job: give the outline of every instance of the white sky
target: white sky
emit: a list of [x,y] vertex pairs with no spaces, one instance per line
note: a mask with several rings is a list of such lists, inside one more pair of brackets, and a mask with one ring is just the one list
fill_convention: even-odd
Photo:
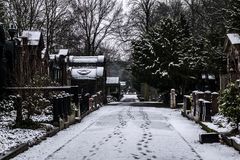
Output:
[[[130,53],[126,53],[126,51],[124,49],[128,48],[126,43],[125,47],[123,43],[120,47],[118,42],[111,41],[113,42],[109,44],[117,47],[115,48],[119,50],[118,52],[120,53],[123,60],[127,60],[129,56]],[[123,7],[122,5],[123,11],[126,15],[130,9],[129,5],[128,4],[129,1],[132,1],[130,0],[118,0],[120,4],[122,1]],[[168,1],[170,0],[158,0],[164,2]]]

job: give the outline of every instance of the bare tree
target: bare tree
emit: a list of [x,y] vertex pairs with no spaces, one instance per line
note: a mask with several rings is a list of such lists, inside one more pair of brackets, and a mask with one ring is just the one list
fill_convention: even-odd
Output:
[[100,45],[99,49],[99,53],[105,56],[107,61],[113,62],[114,61],[121,61],[121,55],[119,54],[119,50],[117,49],[115,48],[117,47],[111,46],[107,43],[104,43]]
[[83,38],[84,44],[84,48],[86,55],[96,55],[97,51],[101,44],[107,36],[111,35],[114,29],[115,24],[116,24],[120,17],[122,9],[117,0],[77,0],[73,2],[72,3],[72,7],[74,10],[74,14],[76,17],[77,24],[79,28],[78,32]]
[[128,8],[130,9],[129,11],[125,13],[125,18],[119,20],[118,23],[117,28],[115,32],[115,37],[120,43],[119,47],[120,45],[126,54],[131,52],[131,48],[130,48],[132,41],[136,39],[142,34],[148,32],[150,28],[156,24],[157,22],[155,19],[157,18],[158,0],[129,0],[128,3]]
[[69,6],[69,1],[61,0],[4,0],[4,6],[7,12],[7,19],[8,23],[15,23],[20,35],[23,30],[39,30],[43,31],[46,39],[46,52],[53,52],[54,48],[57,44],[56,43],[58,38],[56,35],[57,33],[60,37],[67,27],[69,29],[68,25],[73,23],[65,23],[72,18],[68,16],[71,15],[68,8]]
[[171,10],[171,17],[173,17],[175,19],[179,19],[180,18],[183,13],[184,15],[184,10],[182,0],[176,0],[169,2]]
[[187,6],[187,10],[190,11],[189,14],[189,18],[192,32],[194,37],[198,37],[199,35],[204,36],[210,40],[214,46],[218,45],[222,46],[222,45],[226,30],[225,25],[226,21],[225,12],[224,10],[229,6],[229,0],[184,0],[184,1]]
[[2,1],[0,1],[0,23],[3,23],[5,20],[5,11],[4,2]]
[[68,9],[69,5],[69,1],[59,0],[44,0],[44,7],[45,5],[44,12],[45,10],[44,19],[44,27],[46,39],[46,53],[52,53],[54,50],[55,42],[57,41],[56,38],[56,33],[58,33],[68,27],[65,23],[63,26],[63,22],[64,20],[69,18],[68,15],[70,14]]
[[142,33],[143,32],[148,32],[151,26],[155,23],[154,19],[155,15],[156,7],[157,0],[133,0],[128,2],[131,7],[131,9],[129,17],[131,22],[131,25],[136,29]]
[[20,33],[24,30],[40,29],[38,28],[40,28],[42,24],[41,19],[41,14],[43,10],[43,5],[44,1],[42,0],[4,0],[7,13],[8,20],[12,23],[15,23]]

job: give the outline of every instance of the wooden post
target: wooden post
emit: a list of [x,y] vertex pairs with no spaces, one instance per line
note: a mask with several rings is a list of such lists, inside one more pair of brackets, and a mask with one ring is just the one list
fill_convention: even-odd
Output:
[[16,100],[14,104],[15,104],[15,108],[17,112],[16,122],[17,124],[21,123],[23,119],[22,112],[22,97],[19,95],[18,94]]
[[149,87],[147,83],[144,83],[144,99],[145,101],[149,101]]
[[53,107],[53,124],[57,126],[58,124],[59,126],[58,122],[59,124],[59,110],[58,106],[59,108],[58,103],[58,98],[57,97],[53,97],[52,101]]

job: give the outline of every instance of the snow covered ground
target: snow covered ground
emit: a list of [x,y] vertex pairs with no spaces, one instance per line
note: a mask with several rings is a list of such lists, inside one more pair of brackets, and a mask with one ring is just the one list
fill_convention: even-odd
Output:
[[139,102],[139,100],[136,94],[127,94],[123,95],[123,96],[120,101],[123,102]]
[[77,159],[88,160],[110,160],[143,159],[152,160],[156,159],[165,160],[177,160],[181,159],[186,160],[200,159],[207,160],[240,160],[240,154],[232,148],[219,143],[209,144],[200,144],[198,141],[199,134],[204,132],[199,126],[193,122],[186,119],[180,115],[179,110],[174,110],[163,108],[139,107],[131,107],[126,104],[124,105],[105,106],[85,117],[83,121],[64,130],[59,132],[56,136],[49,138],[38,145],[33,147],[24,153],[14,158],[16,160],[41,160],[46,159],[57,160],[62,159],[73,160]]
[[[20,128],[13,129],[13,127],[12,127],[15,123],[16,115],[16,111],[14,110],[13,101],[12,99],[7,99],[9,100],[4,100],[0,102],[0,152],[0,156],[4,155],[10,151],[10,150],[15,148],[22,144],[26,144],[26,143],[30,144],[30,145],[39,140],[42,136],[46,135],[47,130],[53,129],[53,126],[49,124],[42,124],[42,128],[37,130],[29,129],[18,129]],[[41,114],[43,115],[36,115],[31,117],[33,121],[38,122],[49,122],[53,119],[51,115],[45,115]]]
[[31,145],[32,144],[38,140],[44,135],[46,134],[46,131],[44,130],[40,130],[22,129],[14,129],[0,128],[0,155],[5,154],[11,149],[15,148],[22,144],[27,144],[27,143]]
[[[42,128],[36,130],[30,129],[23,129],[17,128],[13,129],[12,126],[15,123],[16,113],[17,112],[13,111],[8,115],[0,115],[0,155],[4,155],[9,152],[8,151],[17,147],[22,144],[27,143],[31,145],[32,144],[39,140],[42,136],[46,135],[47,131],[53,129],[54,127],[50,124],[44,123],[40,123],[42,124]],[[52,116],[41,115],[37,115],[32,117],[33,121],[48,122],[52,119]]]

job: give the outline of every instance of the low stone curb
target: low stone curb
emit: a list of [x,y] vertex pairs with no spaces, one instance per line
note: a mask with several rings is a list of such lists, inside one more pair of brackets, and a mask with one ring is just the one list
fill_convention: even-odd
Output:
[[13,149],[3,156],[0,156],[0,160],[8,160],[16,156],[21,153],[22,153],[27,150],[28,150],[29,147],[28,144],[22,144],[16,148]]
[[240,144],[239,144],[234,140],[230,138],[225,134],[219,133],[216,131],[210,128],[204,124],[200,121],[197,121],[188,116],[189,115],[183,114],[181,111],[182,116],[185,117],[190,120],[194,120],[197,123],[201,125],[202,129],[209,133],[214,132],[219,134],[220,136],[220,140],[227,145],[231,147],[232,147],[238,151],[240,151]]
[[240,144],[239,144],[234,140],[230,138],[230,137],[225,134],[219,133],[216,131],[208,127],[201,122],[198,123],[203,127],[204,130],[208,132],[211,131],[212,131],[219,134],[222,142],[225,142],[223,143],[231,147],[232,147],[238,151],[240,151]]
[[52,130],[48,132],[47,131],[46,137],[52,137],[57,134],[60,130],[59,131],[59,127],[57,127]]
[[101,107],[98,107],[94,108],[90,110],[89,110],[81,115],[81,119],[82,119],[91,113],[99,109]]
[[231,139],[232,141],[233,146],[236,150],[240,152],[240,144],[238,144],[235,140]]
[[29,148],[39,144],[43,141],[47,139],[47,137],[51,137],[55,135],[60,131],[59,128],[60,127],[57,127],[53,129],[46,133],[47,134],[41,137],[32,144],[27,144],[27,143],[19,145],[18,147],[11,150],[5,155],[4,156],[0,156],[0,160],[7,160],[12,158],[18,155],[19,154],[20,154],[29,149]]
[[220,135],[223,142],[227,145],[232,147],[233,145],[232,139],[227,136],[223,134]]
[[240,144],[239,144],[233,139],[226,135],[222,134],[221,133],[221,138],[223,142],[229,146],[234,148],[235,149],[240,152]]

